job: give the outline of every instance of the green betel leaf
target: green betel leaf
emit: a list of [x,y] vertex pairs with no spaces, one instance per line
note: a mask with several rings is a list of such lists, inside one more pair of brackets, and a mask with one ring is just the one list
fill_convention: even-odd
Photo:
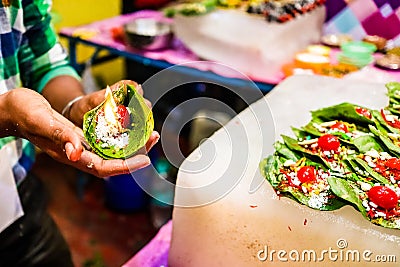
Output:
[[[345,102],[340,104],[320,109],[311,112],[313,120],[318,119],[326,121],[335,120],[341,120],[357,124],[358,128],[363,131],[368,125],[374,123],[371,117],[370,110],[364,107],[349,103]],[[367,131],[367,129],[364,130]]]
[[394,100],[400,101],[400,83],[398,82],[388,82],[390,83],[386,83],[385,85],[388,91],[389,100],[395,99]]
[[327,167],[330,167],[330,164],[319,155],[312,152],[299,145],[298,140],[292,138],[288,136],[282,135],[282,139],[283,139],[286,146],[291,150],[297,152],[295,153],[300,153],[305,156],[310,160],[318,163],[319,164],[324,164],[326,168]]
[[386,84],[387,92],[387,94],[389,98],[389,103],[387,107],[387,108],[392,114],[400,116],[400,83],[396,82],[391,82]]
[[370,129],[373,134],[381,140],[384,145],[385,146],[386,146],[390,153],[392,153],[398,156],[400,156],[400,147],[393,142],[388,136],[384,134],[376,128],[374,126],[370,126]]
[[280,142],[276,142],[274,145],[276,152],[276,154],[287,159],[294,160],[292,161],[296,161],[301,157],[295,151],[291,150],[284,144]]
[[[354,182],[360,181],[364,181],[366,180],[365,178],[369,176],[369,173],[365,170],[361,168],[360,167],[354,159],[353,157],[346,159],[345,163],[350,172],[351,170],[351,175],[350,175],[345,178]],[[338,177],[341,178],[343,177]]]
[[[389,211],[384,209],[372,210],[371,206],[368,204],[370,200],[367,193],[369,189],[362,189],[360,184],[352,181],[338,178],[330,177],[328,181],[334,194],[339,197],[351,203],[360,211],[364,218],[368,220],[374,224],[382,226],[387,228],[400,229],[400,219],[398,215],[398,206],[394,209],[396,209],[393,214]],[[387,217],[385,216],[374,216],[374,214],[378,214],[379,210],[382,213],[387,213]]]
[[319,121],[318,119],[314,119],[301,129],[311,135],[318,137],[328,133],[337,136],[340,141],[346,144],[353,145],[353,139],[357,136],[366,134],[366,133],[358,129],[355,124],[340,120],[334,120],[325,122],[323,121]]
[[362,204],[362,199],[361,201],[360,195],[364,195],[365,193],[360,189],[356,183],[352,181],[334,177],[329,177],[328,180],[329,186],[330,184],[331,189],[335,195],[351,203],[366,217],[366,213],[365,209]]
[[350,160],[352,160],[366,171],[378,182],[385,184],[389,182],[386,178],[381,175],[373,170],[368,164],[368,163],[361,159],[356,157],[352,159]]
[[302,128],[300,129],[295,127],[291,127],[291,129],[293,133],[298,140],[303,139],[305,139],[310,138],[310,134],[313,134],[311,133],[310,133],[306,131],[304,131],[306,130]]
[[375,149],[377,151],[384,151],[384,149],[382,146],[374,136],[368,135],[365,135],[358,137],[353,140],[354,145],[358,150],[359,152],[364,153],[371,150],[371,149]]
[[322,210],[334,210],[346,205],[351,205],[363,215],[371,223],[388,228],[400,229],[400,201],[399,197],[400,175],[400,116],[395,116],[400,114],[400,83],[387,83],[389,99],[388,106],[378,110],[370,109],[349,103],[344,103],[312,111],[312,119],[305,126],[291,128],[295,138],[281,134],[282,141],[278,141],[274,144],[275,152],[260,163],[260,171],[279,196],[290,198],[313,209]]
[[315,123],[317,122],[312,121],[310,122],[306,125],[303,128],[302,126],[302,130],[314,136],[318,136],[318,137],[324,134],[320,132],[315,126]]
[[259,166],[261,173],[274,188],[276,188],[279,184],[281,180],[281,175],[279,172],[280,169],[282,164],[280,163],[279,158],[279,157],[271,155],[261,161]]
[[400,129],[393,127],[387,123],[385,119],[383,117],[381,113],[382,112],[376,111],[378,110],[373,110],[372,113],[373,117],[376,118],[377,122],[379,122],[375,124],[378,125],[382,127],[382,131],[394,133],[400,134]]
[[[323,166],[311,161],[309,161],[305,158],[298,158],[297,162],[276,155],[272,155],[262,160],[259,167],[262,174],[280,196],[285,196],[311,208],[321,210],[335,210],[347,204],[339,198],[335,196],[329,188],[324,186],[320,187],[323,182],[322,174],[328,176],[329,174],[324,168]],[[305,166],[313,166],[317,172],[315,175],[319,177],[317,182],[313,185],[309,184],[302,184],[305,186],[295,185],[287,175],[290,174],[295,179],[293,176],[300,168]],[[287,165],[288,161],[291,161],[292,166]],[[305,192],[305,188],[308,188]]]
[[395,115],[400,116],[400,103],[397,103],[392,105],[387,108],[391,113]]
[[[106,159],[112,159],[127,158],[133,155],[146,144],[154,128],[154,123],[152,111],[146,104],[143,97],[137,92],[135,86],[131,85],[122,84],[117,88],[113,89],[108,98],[106,92],[106,99],[101,104],[84,115],[83,128],[84,135],[90,146],[96,154]],[[125,107],[129,118],[125,118],[129,123],[121,120],[121,116],[118,112],[119,106]]]

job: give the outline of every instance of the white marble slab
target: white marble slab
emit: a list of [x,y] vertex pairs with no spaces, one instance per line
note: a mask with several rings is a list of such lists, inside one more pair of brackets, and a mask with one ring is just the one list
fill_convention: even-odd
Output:
[[[367,221],[350,206],[331,212],[316,211],[285,198],[278,199],[270,186],[261,176],[258,170],[258,164],[265,157],[273,152],[272,144],[282,134],[291,134],[290,126],[300,126],[306,124],[310,118],[309,111],[318,108],[347,101],[373,108],[383,107],[387,104],[386,89],[382,83],[373,83],[314,76],[294,76],[282,82],[269,94],[249,107],[212,136],[190,155],[181,166],[178,175],[173,218],[173,232],[169,259],[171,267],[190,266],[380,266],[374,261],[378,255],[394,255],[400,263],[400,231],[387,229],[373,225]],[[312,249],[316,254],[316,259],[306,263],[300,259],[294,262],[295,252],[301,253]],[[329,258],[327,250],[336,250],[341,259]],[[277,252],[270,254],[272,250],[287,252],[279,260]],[[361,257],[359,261],[351,261],[353,252]],[[384,263],[385,266],[398,266],[398,263]]]

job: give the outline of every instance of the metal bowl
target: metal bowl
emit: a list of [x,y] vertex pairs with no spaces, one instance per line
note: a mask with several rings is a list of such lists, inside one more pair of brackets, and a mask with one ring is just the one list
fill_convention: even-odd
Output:
[[127,44],[135,48],[146,50],[155,50],[164,49],[170,47],[173,35],[172,28],[171,24],[167,22],[161,21],[151,18],[138,18],[129,22],[124,25],[124,31],[126,39]]
[[383,56],[376,60],[376,66],[384,69],[391,70],[400,70],[400,56],[393,54],[387,54]]

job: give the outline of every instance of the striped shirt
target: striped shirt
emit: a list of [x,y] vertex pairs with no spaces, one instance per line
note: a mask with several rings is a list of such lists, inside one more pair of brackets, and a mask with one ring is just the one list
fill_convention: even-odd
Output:
[[[0,95],[15,88],[24,87],[32,89],[40,93],[47,83],[53,78],[59,75],[68,75],[73,76],[79,79],[79,77],[73,68],[68,65],[68,60],[67,55],[58,41],[58,38],[51,24],[50,8],[52,3],[51,0],[3,0],[0,4]],[[12,161],[14,177],[18,185],[23,180],[27,173],[31,168],[35,157],[34,146],[26,140],[13,137],[8,137],[4,138],[0,138],[0,148],[10,146],[15,151],[11,157]]]

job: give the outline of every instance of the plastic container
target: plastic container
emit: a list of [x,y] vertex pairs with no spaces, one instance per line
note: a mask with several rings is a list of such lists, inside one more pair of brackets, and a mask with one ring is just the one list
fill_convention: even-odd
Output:
[[343,64],[346,64],[355,66],[359,68],[361,68],[373,62],[374,59],[372,55],[365,57],[357,58],[359,57],[349,57],[342,53],[339,53],[337,56],[338,61]]
[[314,73],[319,73],[320,70],[324,67],[328,66],[330,63],[330,58],[326,56],[311,53],[307,52],[304,52],[300,53],[296,53],[294,62],[297,68],[308,69],[313,70]]
[[360,41],[355,41],[353,42],[347,42],[342,44],[341,46],[341,50],[342,50],[344,55],[354,57],[360,58],[360,57],[364,58],[369,56],[377,50],[377,47],[374,45],[366,42]]
[[329,57],[331,52],[331,48],[327,47],[329,46],[319,45],[309,45],[306,50],[307,50],[308,53]]
[[361,41],[357,41],[353,42],[342,43],[341,48],[342,52],[337,55],[338,61],[343,64],[348,64],[356,66],[359,68],[361,68],[373,62],[374,59],[372,54],[378,49],[375,45],[365,42]]

